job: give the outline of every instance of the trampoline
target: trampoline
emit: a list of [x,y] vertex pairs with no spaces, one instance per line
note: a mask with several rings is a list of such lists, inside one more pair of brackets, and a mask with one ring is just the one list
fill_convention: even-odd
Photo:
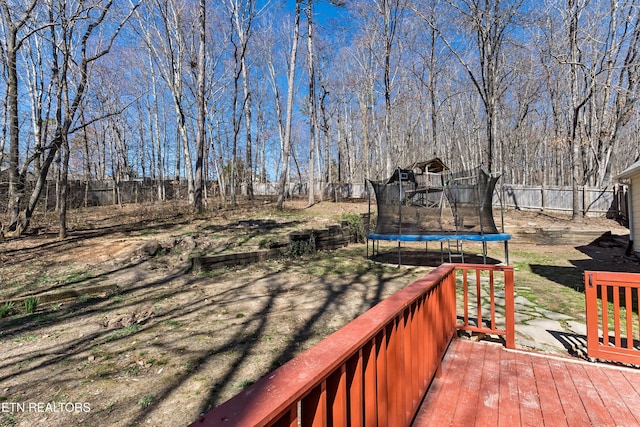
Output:
[[[509,264],[508,251],[508,242],[512,236],[505,233],[501,205],[501,224],[502,231],[498,231],[493,216],[493,194],[499,175],[494,175],[484,172],[481,166],[471,170],[453,173],[437,158],[428,162],[416,163],[409,169],[398,168],[390,178],[383,182],[369,181],[374,190],[377,207],[377,217],[375,231],[367,234],[367,257],[369,257],[369,241],[372,241],[372,255],[376,254],[376,245],[380,241],[398,241],[398,264],[401,265],[401,242],[440,242],[441,261],[444,261],[444,245],[446,242],[450,263],[454,257],[460,257],[464,263],[463,242],[482,242],[482,260],[487,263],[487,242],[504,242],[505,254],[505,262]],[[368,209],[371,216],[371,201]]]

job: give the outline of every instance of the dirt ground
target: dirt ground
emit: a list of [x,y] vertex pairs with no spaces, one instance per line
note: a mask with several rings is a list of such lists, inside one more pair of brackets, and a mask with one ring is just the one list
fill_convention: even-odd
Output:
[[[382,299],[417,279],[439,263],[439,256],[429,256],[429,262],[402,266],[367,261],[365,244],[354,244],[340,250],[262,262],[252,265],[195,274],[189,270],[193,255],[255,250],[272,241],[282,240],[292,230],[330,226],[347,214],[368,212],[368,203],[321,203],[305,210],[302,203],[290,202],[285,212],[277,212],[272,204],[213,210],[196,216],[186,207],[174,204],[96,208],[71,212],[70,238],[57,240],[54,216],[37,217],[32,234],[0,241],[0,307],[13,300],[13,307],[0,321],[0,426],[43,426],[106,425],[183,426],[370,308]],[[622,258],[628,230],[610,219],[588,218],[575,223],[562,216],[531,212],[508,212],[505,218],[506,231],[515,234],[510,246],[511,261],[537,281],[548,281],[577,292],[582,269],[640,271],[638,263]],[[539,229],[590,231],[580,243],[545,245],[532,243],[527,236]],[[38,306],[33,314],[24,311],[25,298],[38,296]],[[611,231],[612,237],[593,242],[592,236]],[[490,256],[500,260],[502,248],[490,248]]]

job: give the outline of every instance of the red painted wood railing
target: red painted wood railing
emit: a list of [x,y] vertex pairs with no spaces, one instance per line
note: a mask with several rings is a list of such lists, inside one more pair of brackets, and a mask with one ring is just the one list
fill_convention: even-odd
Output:
[[455,265],[443,265],[375,306],[315,346],[304,352],[199,419],[191,426],[364,426],[395,427],[406,426],[411,422],[455,332],[456,313],[455,296]]
[[[463,313],[461,321],[458,325],[458,329],[487,334],[504,336],[506,348],[515,349],[515,319],[514,274],[512,266],[489,265],[457,264],[456,268],[459,278],[462,282],[463,300]],[[497,301],[497,288],[503,291],[503,301]],[[499,306],[498,302],[503,302],[503,310],[496,310]],[[496,275],[502,275],[502,280],[497,280]]]
[[606,360],[630,364],[640,365],[640,348],[639,339],[640,319],[638,307],[640,292],[640,274],[585,271],[585,286],[587,329],[587,351],[590,358]]
[[[484,265],[444,264],[427,275],[386,299],[315,346],[306,351],[194,422],[190,427],[211,426],[303,426],[363,426],[400,427],[410,425],[454,335],[456,328],[505,335],[507,346],[514,348],[513,267]],[[456,326],[456,272],[462,276],[466,308],[469,301],[469,295],[479,295],[485,291],[480,289],[481,273],[489,276],[488,280],[491,305],[489,327],[483,326],[481,306],[476,326],[469,322],[469,313],[465,310],[464,323]],[[500,272],[504,274],[506,329],[496,327],[496,283],[494,275]],[[475,293],[470,291],[469,271],[475,271],[477,287]]]

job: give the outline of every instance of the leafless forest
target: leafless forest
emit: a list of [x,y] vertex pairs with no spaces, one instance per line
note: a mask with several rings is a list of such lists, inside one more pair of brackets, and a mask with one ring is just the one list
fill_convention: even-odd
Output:
[[456,170],[484,164],[485,170],[503,174],[504,182],[533,185],[604,186],[639,157],[640,116],[637,112],[640,74],[640,2],[636,0],[529,0],[116,0],[0,0],[0,107],[0,184],[7,184],[0,205],[7,210],[4,230],[19,233],[27,229],[47,181],[56,181],[61,236],[66,235],[66,181],[156,179],[158,200],[165,198],[163,182],[174,179],[187,182],[189,201],[198,210],[214,195],[233,205],[239,197],[252,197],[254,183],[307,183],[310,204],[323,196],[315,189],[323,182],[360,183],[389,176],[394,168],[437,157]]

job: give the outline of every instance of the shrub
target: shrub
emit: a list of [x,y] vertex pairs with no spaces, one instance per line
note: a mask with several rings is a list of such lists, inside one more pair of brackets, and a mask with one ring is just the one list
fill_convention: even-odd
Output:
[[144,409],[148,408],[155,399],[153,395],[147,394],[139,399],[138,401],[138,405],[143,409]]
[[347,223],[349,232],[351,239],[357,243],[365,243],[366,234],[363,219],[361,215],[356,213],[349,213],[342,216],[342,221]]
[[316,250],[315,238],[312,232],[308,234],[300,235],[290,239],[287,255],[291,257],[295,257],[307,255],[314,253]]

